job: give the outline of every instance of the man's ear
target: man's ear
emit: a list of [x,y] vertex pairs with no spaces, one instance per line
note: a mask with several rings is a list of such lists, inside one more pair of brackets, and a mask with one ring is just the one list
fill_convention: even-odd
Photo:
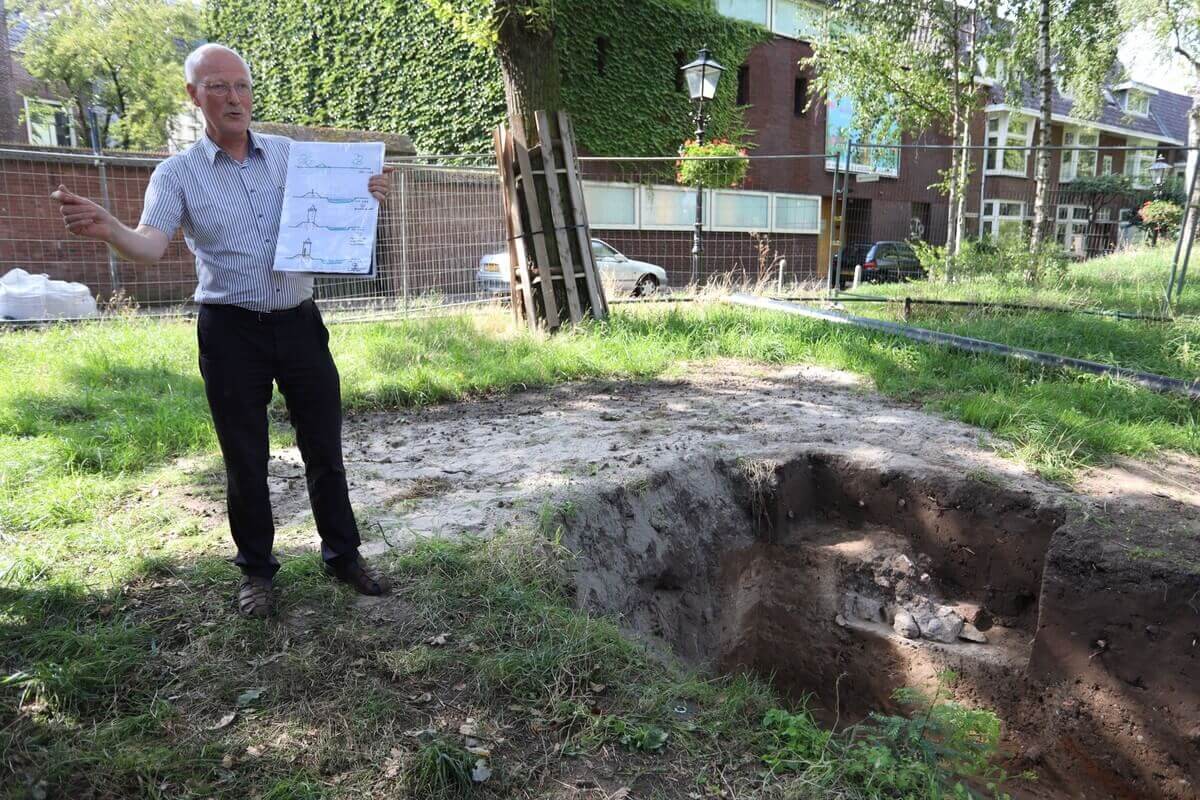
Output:
[[187,92],[193,103],[196,107],[200,107],[200,103],[197,96],[197,89],[195,85],[187,82],[186,87]]

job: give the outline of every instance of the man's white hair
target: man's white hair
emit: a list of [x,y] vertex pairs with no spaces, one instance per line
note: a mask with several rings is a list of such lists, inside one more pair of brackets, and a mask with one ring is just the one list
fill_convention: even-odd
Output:
[[222,52],[230,54],[237,58],[243,65],[249,75],[250,67],[243,57],[235,51],[223,45],[214,43],[206,43],[193,50],[187,57],[184,63],[185,80],[190,84],[196,84],[198,66],[206,56],[215,52]]

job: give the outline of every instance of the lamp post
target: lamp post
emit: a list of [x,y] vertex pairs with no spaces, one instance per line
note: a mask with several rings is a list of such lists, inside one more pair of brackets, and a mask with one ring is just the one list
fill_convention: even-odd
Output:
[[[695,122],[695,138],[697,146],[703,144],[704,129],[706,120],[704,114],[704,102],[714,98],[719,78],[724,68],[712,58],[706,47],[699,50],[697,59],[681,68],[685,77],[690,97],[696,103]],[[702,249],[701,237],[702,233],[702,188],[698,183],[695,189],[696,196],[691,283],[695,283],[699,278]]]
[[1166,173],[1170,168],[1164,157],[1160,154],[1149,168],[1155,189],[1156,199],[1162,199],[1162,190],[1164,183]]
[[[1163,189],[1166,172],[1169,170],[1169,166],[1163,156],[1159,154],[1154,162],[1149,168],[1154,189],[1154,196],[1155,200],[1163,200]],[[1157,245],[1158,229],[1155,227],[1152,237],[1152,245]]]

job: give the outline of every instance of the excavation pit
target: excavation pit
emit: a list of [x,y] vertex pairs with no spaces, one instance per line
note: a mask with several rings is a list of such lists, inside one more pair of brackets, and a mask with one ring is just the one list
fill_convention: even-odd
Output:
[[[810,707],[828,724],[853,722],[872,710],[897,710],[891,695],[902,686],[931,689],[943,669],[957,672],[956,700],[994,709],[1004,722],[1010,772],[1033,768],[1042,778],[1018,797],[1194,798],[1197,710],[1195,636],[1173,611],[1190,577],[1182,574],[1139,583],[1135,570],[1097,580],[1098,558],[1081,567],[1096,520],[1086,513],[1025,490],[1010,490],[986,475],[961,475],[929,468],[908,472],[878,469],[843,454],[809,453],[787,458],[694,460],[601,493],[581,506],[569,525],[568,543],[579,555],[578,600],[589,609],[617,615],[631,631],[695,664],[723,673],[748,671],[766,677],[793,701],[811,695]],[[1174,600],[1163,600],[1161,579],[1179,586]]]

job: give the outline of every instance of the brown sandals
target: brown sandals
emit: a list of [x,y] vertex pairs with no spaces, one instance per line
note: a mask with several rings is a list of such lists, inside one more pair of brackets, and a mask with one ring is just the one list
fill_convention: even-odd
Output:
[[[383,595],[390,591],[390,583],[386,577],[376,569],[371,566],[360,555],[346,562],[332,565],[326,561],[324,568],[328,575],[348,584],[361,594],[373,596]],[[239,613],[242,617],[263,619],[269,617],[274,611],[275,601],[272,579],[253,576],[244,576],[239,584],[237,600]]]
[[360,555],[344,563],[331,564],[327,561],[324,566],[325,572],[331,576],[350,585],[361,594],[372,596],[383,595],[390,591],[390,584],[387,578],[376,569],[370,566]]
[[251,618],[268,618],[274,609],[273,581],[269,578],[250,576],[244,576],[239,586],[238,595],[238,609],[241,616]]

